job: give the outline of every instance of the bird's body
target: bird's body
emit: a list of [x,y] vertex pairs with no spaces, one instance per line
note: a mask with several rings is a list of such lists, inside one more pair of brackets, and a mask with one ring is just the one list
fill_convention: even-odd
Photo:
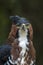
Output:
[[[33,31],[31,25],[25,18],[21,18],[17,16],[16,16],[12,18],[13,20],[12,19],[13,22],[10,34],[9,33],[8,41],[12,42],[10,44],[12,47],[11,52],[9,57],[8,55],[8,59],[4,65],[34,65],[35,60],[36,56],[35,53],[35,49],[33,45],[32,39]],[[13,39],[13,43],[12,41]],[[16,41],[15,42],[15,40],[16,40]],[[10,59],[10,57],[11,57],[11,58]]]
[[[31,52],[29,55],[30,50],[30,46],[31,44],[29,40],[28,42],[29,36],[27,35],[29,35],[27,27],[26,29],[26,24],[23,23],[23,25],[22,23],[18,31],[18,38],[17,38],[19,42],[18,44],[20,48],[21,46],[21,51],[19,55],[20,61],[19,62],[20,64],[18,65],[33,65],[34,64],[34,60],[32,60]],[[34,51],[33,49],[32,51]],[[33,52],[33,54],[34,54],[34,53]],[[34,58],[33,57],[33,59],[34,59]],[[28,61],[29,61],[29,62],[28,63]]]
[[25,65],[26,61],[25,58],[25,54],[26,56],[27,51],[29,51],[29,48],[26,46],[30,44],[29,43],[27,37],[27,32],[29,31],[26,30],[22,32],[22,30],[19,30],[19,36],[18,41],[19,39],[19,45],[22,49],[20,53],[20,61],[21,59],[20,65]]

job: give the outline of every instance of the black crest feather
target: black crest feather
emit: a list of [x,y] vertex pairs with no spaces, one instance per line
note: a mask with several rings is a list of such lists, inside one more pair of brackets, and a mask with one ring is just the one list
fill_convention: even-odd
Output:
[[17,16],[10,16],[10,21],[11,19],[12,23],[16,24],[20,23],[19,24],[25,23],[24,24],[29,23],[29,22],[26,18],[22,17],[15,15]]
[[19,22],[20,18],[20,17],[16,15],[17,16],[10,16],[10,21],[11,19],[12,23],[17,24]]

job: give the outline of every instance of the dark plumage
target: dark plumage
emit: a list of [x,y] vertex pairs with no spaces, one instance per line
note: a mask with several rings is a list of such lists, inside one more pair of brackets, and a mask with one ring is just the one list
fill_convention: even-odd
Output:
[[24,24],[22,23],[26,24],[28,24],[26,23],[30,24],[28,20],[25,18],[20,17],[22,18],[19,20],[19,23]]
[[[10,46],[11,45],[12,45],[12,42],[11,41],[17,39],[16,42],[14,42],[13,43],[14,43],[13,47],[11,51],[12,57],[13,55],[13,60],[15,60],[18,61],[16,59],[19,57],[19,61],[18,59],[19,63],[19,65],[32,65],[34,64],[36,58],[36,54],[35,49],[33,45],[33,30],[32,26],[26,18],[24,18],[17,16],[11,16],[10,19],[12,21],[12,25],[11,30],[9,34],[8,41],[10,41]],[[18,43],[17,42],[18,45],[17,46],[15,45],[16,43],[17,41]],[[25,60],[27,62],[24,64]],[[25,58],[26,59],[23,58],[24,56]],[[20,52],[18,51],[20,50]],[[24,52],[25,50],[25,54]],[[16,64],[18,65],[18,63]],[[20,24],[21,24],[21,25],[20,26]],[[29,27],[28,28],[28,26],[29,26]],[[23,29],[23,27],[24,27],[24,28]],[[23,35],[23,33],[24,33],[24,34]],[[19,48],[20,46],[20,49]],[[11,58],[11,60],[12,60],[12,59]],[[15,64],[15,61],[14,62]],[[22,61],[23,61],[23,62],[22,63]],[[6,61],[6,63],[7,63],[7,62]]]
[[29,25],[29,22],[26,18],[18,16],[10,16],[10,21],[11,19],[12,23],[16,24],[20,23],[18,24],[26,23],[24,24],[28,23]]
[[0,65],[3,65],[6,61],[8,57],[9,55],[10,57],[10,53],[11,47],[10,45],[2,45],[4,46],[0,46]]
[[19,16],[10,16],[10,20],[11,20],[13,24],[17,24],[19,22],[20,18]]

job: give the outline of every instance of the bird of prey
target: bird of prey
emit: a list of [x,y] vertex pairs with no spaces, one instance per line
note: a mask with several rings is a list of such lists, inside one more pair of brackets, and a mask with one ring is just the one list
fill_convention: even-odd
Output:
[[[3,58],[2,60],[5,61],[4,63],[1,63],[2,61],[0,61],[1,64],[0,65],[35,65],[35,60],[36,60],[36,51],[35,51],[34,45],[33,45],[33,41],[32,41],[33,40],[33,30],[31,25],[30,22],[26,18],[23,17],[20,17],[20,16],[12,16],[10,18],[12,20],[12,27],[11,27],[11,30],[8,37],[8,42],[7,42],[8,46],[7,45],[5,45],[0,48],[0,51],[2,52],[2,54],[0,53],[1,54],[0,57],[1,57],[0,59]],[[7,60],[4,60],[4,57],[6,59],[7,56]],[[7,51],[8,51],[8,52]],[[2,57],[1,57],[2,56]]]
[[[14,41],[16,38],[18,43],[17,43],[17,46],[19,46],[21,50],[20,50],[19,56],[16,58],[16,55],[17,53],[15,54],[15,52],[12,51],[12,55],[14,58],[13,59],[16,58],[15,63],[16,63],[16,65],[35,65],[35,60],[36,60],[36,52],[34,47],[32,39],[33,40],[33,30],[31,25],[30,22],[25,18],[24,17],[19,17],[19,16],[11,16],[10,18],[11,18],[12,22],[11,32],[9,34],[8,40],[10,45],[12,45],[12,41]],[[14,46],[15,47],[15,45]],[[11,42],[10,42],[11,41]],[[17,47],[16,47],[17,48]],[[19,50],[18,51],[19,51]],[[15,54],[15,55],[14,55]]]

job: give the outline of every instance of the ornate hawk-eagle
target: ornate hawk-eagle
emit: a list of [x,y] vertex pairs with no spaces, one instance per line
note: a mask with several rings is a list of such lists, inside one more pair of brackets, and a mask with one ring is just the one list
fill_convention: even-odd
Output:
[[[11,46],[12,44],[12,40],[13,42],[16,38],[17,42],[16,40],[17,43],[18,41],[17,46],[19,46],[20,49],[16,51],[19,51],[20,50],[19,56],[16,58],[16,55],[14,57],[15,52],[12,51],[12,56],[17,59],[15,61],[16,63],[14,64],[19,65],[35,65],[36,53],[35,49],[33,45],[33,40],[32,42],[33,38],[33,31],[32,26],[28,20],[25,20],[27,19],[22,17],[16,16],[11,16],[10,18],[12,22],[11,32],[9,34],[8,41]],[[13,45],[14,47],[16,46],[14,45]],[[15,53],[17,54],[19,53]]]
[[[36,55],[35,49],[33,45],[33,40],[32,42],[33,38],[33,30],[31,25],[28,20],[25,20],[27,19],[22,17],[16,16],[11,16],[10,18],[12,22],[12,25],[11,30],[8,37],[7,42],[8,45],[5,45],[3,46],[2,45],[1,50],[2,48],[3,47],[4,50],[3,49],[4,53],[2,52],[2,56],[4,54],[4,56],[2,57],[5,62],[0,65],[35,65]],[[4,57],[7,59],[6,61],[4,58]],[[4,52],[5,53],[7,54],[5,56]],[[8,48],[8,49],[7,50],[7,48]],[[7,52],[5,52],[5,51],[6,51]],[[1,63],[1,62],[0,61],[0,63]]]

